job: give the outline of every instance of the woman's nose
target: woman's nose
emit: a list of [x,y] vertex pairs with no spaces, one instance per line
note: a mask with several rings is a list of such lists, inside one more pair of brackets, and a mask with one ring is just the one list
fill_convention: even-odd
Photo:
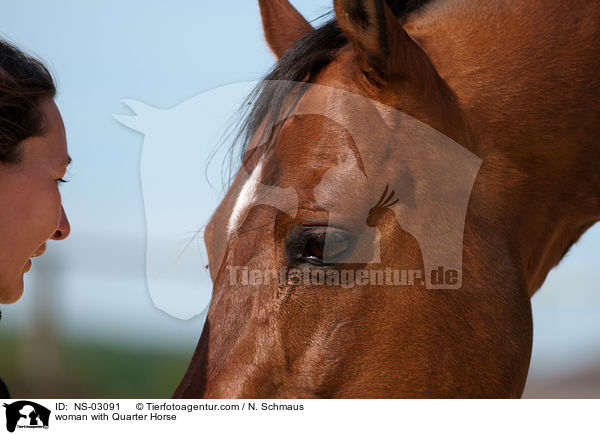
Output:
[[62,240],[68,237],[70,230],[70,224],[63,208],[61,204],[61,215],[59,224],[52,238],[54,240]]

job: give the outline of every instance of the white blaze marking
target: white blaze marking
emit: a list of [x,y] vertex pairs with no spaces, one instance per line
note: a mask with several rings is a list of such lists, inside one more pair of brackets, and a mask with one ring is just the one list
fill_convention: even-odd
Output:
[[[243,186],[239,194],[230,217],[227,227],[228,234],[231,235],[236,232],[243,222],[248,212],[249,208],[255,200],[260,186],[260,181],[264,159],[264,157],[262,157]],[[242,166],[242,170],[244,170],[243,165]]]

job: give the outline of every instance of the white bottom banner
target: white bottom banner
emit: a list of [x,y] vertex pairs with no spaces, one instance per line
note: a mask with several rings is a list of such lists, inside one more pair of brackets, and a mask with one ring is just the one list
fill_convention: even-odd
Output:
[[546,433],[600,433],[596,417],[600,400],[417,400],[160,400],[156,399],[98,400],[16,400],[3,400],[4,409],[0,410],[0,433],[31,434],[101,434],[128,434],[136,432],[143,434],[162,434],[169,432],[268,434],[345,433],[375,433],[391,431],[395,433],[454,433],[467,434]]

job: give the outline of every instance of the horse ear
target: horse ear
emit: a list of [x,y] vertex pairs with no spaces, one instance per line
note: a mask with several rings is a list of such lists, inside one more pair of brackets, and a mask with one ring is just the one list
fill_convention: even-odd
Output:
[[313,30],[313,28],[299,12],[290,4],[288,0],[259,0],[259,3],[266,40],[274,54],[279,58],[286,52],[295,41]]
[[357,52],[360,66],[363,70],[374,69],[385,80],[390,80],[397,77],[423,79],[423,74],[435,70],[428,57],[419,44],[405,31],[384,0],[334,0],[334,7],[338,24]]

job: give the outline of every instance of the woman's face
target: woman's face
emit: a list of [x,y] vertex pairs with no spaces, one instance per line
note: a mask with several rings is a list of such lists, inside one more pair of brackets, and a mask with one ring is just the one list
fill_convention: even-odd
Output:
[[70,226],[62,205],[58,185],[65,172],[70,160],[67,149],[64,125],[57,107],[52,99],[46,99],[40,106],[45,118],[46,130],[42,136],[29,138],[21,143],[21,160],[17,163],[0,163],[0,304],[9,304],[17,301],[23,293],[23,276],[31,267],[31,258],[43,254],[47,239],[61,240],[67,237],[70,231]]

